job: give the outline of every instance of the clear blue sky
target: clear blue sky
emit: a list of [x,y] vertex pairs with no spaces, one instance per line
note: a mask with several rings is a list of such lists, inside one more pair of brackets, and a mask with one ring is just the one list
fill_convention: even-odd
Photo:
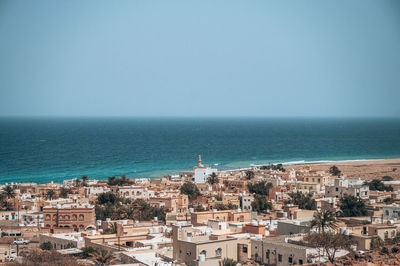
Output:
[[39,116],[43,115],[64,116],[346,116],[383,116],[400,117],[400,0],[281,1],[149,1],[27,1],[1,0],[0,5],[0,115]]

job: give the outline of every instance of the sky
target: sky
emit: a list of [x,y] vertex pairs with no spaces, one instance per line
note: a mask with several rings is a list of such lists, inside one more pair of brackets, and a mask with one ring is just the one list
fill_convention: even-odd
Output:
[[164,1],[81,1],[76,0],[54,1],[29,1],[1,0],[0,5],[0,116],[198,116],[217,117],[232,116],[285,117],[309,116],[318,117],[400,117],[400,1],[396,0],[278,1]]

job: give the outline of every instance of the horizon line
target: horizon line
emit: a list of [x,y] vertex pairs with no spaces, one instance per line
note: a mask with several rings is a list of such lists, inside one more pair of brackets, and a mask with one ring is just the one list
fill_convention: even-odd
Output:
[[237,118],[246,119],[400,119],[400,116],[321,116],[295,115],[273,116],[251,115],[223,115],[217,116],[195,115],[0,115],[0,119],[8,118],[25,119],[52,118],[93,118],[118,118],[145,119],[188,119],[192,118],[203,119],[239,119]]

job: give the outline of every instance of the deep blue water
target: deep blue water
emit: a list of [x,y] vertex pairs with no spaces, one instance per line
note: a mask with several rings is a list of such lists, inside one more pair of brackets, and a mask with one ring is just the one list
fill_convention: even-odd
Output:
[[390,119],[242,119],[169,118],[165,119],[145,118],[3,118],[0,121],[0,183],[30,181],[41,183],[86,175],[92,178],[104,178],[125,173],[129,177],[158,177],[183,170],[191,169],[197,162],[197,155],[202,154],[204,164],[212,165],[217,164],[219,169],[247,167],[251,164],[263,164],[273,162],[372,159],[400,157],[400,120]]

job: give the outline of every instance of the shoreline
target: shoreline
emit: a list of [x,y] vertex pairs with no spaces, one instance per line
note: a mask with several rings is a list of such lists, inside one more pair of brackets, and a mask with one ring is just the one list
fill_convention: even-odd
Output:
[[[275,162],[271,164],[281,164],[285,167],[297,170],[309,166],[316,170],[327,170],[329,166],[335,165],[342,168],[345,175],[350,174],[349,179],[358,175],[348,168],[357,168],[359,176],[366,173],[365,169],[360,168],[373,168],[368,171],[367,176],[370,176],[374,174],[380,174],[384,172],[390,172],[390,169],[386,169],[386,171],[382,171],[381,167],[392,168],[392,172],[396,172],[394,176],[394,180],[400,180],[400,157],[396,158],[370,159],[360,159],[338,160],[325,160],[309,161],[301,160],[297,161]],[[64,180],[70,180],[78,177],[65,177],[60,181],[50,180],[43,183],[35,181],[34,179],[27,178],[21,182],[9,181],[0,183],[1,185],[13,183],[31,183],[44,184],[53,182],[62,184]],[[151,180],[161,178],[166,175],[176,175],[181,171],[190,171],[191,169],[181,170],[165,170],[165,174],[158,176],[140,176],[132,177],[128,175],[127,177],[133,179],[144,178],[148,178]],[[220,172],[243,171],[269,164],[249,164],[249,167],[236,167],[224,169],[224,168],[219,169]],[[89,178],[97,180],[107,180],[107,178],[89,177]],[[393,171],[393,168],[398,168],[399,172]],[[213,164],[212,163],[211,167],[219,167]],[[162,170],[158,170],[155,172],[162,172]],[[364,179],[370,179],[369,177]]]

